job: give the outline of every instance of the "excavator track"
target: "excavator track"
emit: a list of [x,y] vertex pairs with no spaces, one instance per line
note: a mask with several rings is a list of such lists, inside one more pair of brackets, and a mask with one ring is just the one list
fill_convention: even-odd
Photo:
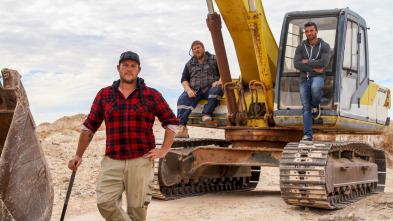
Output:
[[[157,199],[167,200],[171,200],[188,197],[207,194],[209,193],[243,191],[248,191],[254,189],[257,185],[259,181],[260,167],[255,166],[251,167],[251,177],[209,178],[182,180],[179,184],[171,186],[161,186],[159,180],[159,172],[162,159],[155,159],[154,182],[154,188],[152,196]],[[185,140],[179,139],[174,142],[170,151],[191,152],[193,148],[199,146],[214,145],[226,147],[230,145],[230,142],[214,139],[189,139]],[[157,147],[161,144],[157,143]]]
[[[315,207],[329,209],[340,209],[368,196],[379,192],[383,192],[385,183],[386,173],[386,165],[385,154],[382,149],[374,148],[363,142],[302,142],[298,143],[288,143],[284,149],[280,165],[280,181],[281,195],[283,199],[287,204],[310,207]],[[337,171],[333,173],[330,168],[334,167],[336,160],[344,161],[359,167],[365,173],[373,163],[377,169],[372,174],[376,179],[366,179],[353,182],[332,183],[332,177],[338,177]],[[353,169],[349,167],[337,167],[342,171]]]

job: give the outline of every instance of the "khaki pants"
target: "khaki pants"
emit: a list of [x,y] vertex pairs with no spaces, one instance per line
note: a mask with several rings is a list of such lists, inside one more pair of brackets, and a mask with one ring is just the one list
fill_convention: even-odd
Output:
[[[114,160],[106,156],[105,156],[101,163],[101,168],[97,184],[96,193],[97,191],[97,205],[100,213],[106,220],[117,221],[139,221],[146,220],[147,210],[148,204],[150,203],[154,186],[154,161],[141,157],[129,160]],[[127,206],[127,213],[121,208],[122,194],[125,190],[126,194]]]

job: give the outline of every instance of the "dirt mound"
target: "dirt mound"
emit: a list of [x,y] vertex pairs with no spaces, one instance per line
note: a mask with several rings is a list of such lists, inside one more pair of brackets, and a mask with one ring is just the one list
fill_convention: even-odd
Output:
[[393,154],[393,126],[392,124],[387,128],[386,132],[382,135],[382,140],[383,140],[382,144],[382,148],[383,148],[390,153]]
[[[82,125],[84,121],[87,117],[87,115],[83,114],[76,114],[78,115],[70,116],[64,116],[64,117],[57,120],[53,123],[43,123],[39,125],[36,129],[37,132],[40,139],[45,139],[47,136],[52,135],[57,132],[62,133],[67,130],[71,130],[75,131],[79,133],[81,131]],[[99,129],[99,131],[104,130],[105,130],[105,124],[103,121],[103,123]]]
[[362,141],[368,143],[373,146],[385,149],[387,151],[393,154],[393,149],[392,145],[393,139],[393,125],[389,125],[385,130],[383,134],[379,135],[364,135],[358,134],[354,135],[352,134],[348,135],[344,134],[337,135],[331,134],[316,134],[315,137],[316,140],[327,140],[334,141],[332,140],[341,141]]

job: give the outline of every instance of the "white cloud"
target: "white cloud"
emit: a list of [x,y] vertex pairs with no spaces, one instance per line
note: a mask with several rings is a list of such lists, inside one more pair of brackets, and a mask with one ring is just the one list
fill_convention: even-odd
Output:
[[[86,114],[89,110],[94,97],[100,88],[110,85],[118,76],[116,69],[119,55],[126,50],[133,50],[141,56],[142,76],[148,85],[160,90],[174,109],[176,108],[176,101],[182,90],[180,79],[185,63],[189,59],[188,50],[192,41],[198,39],[204,42],[207,50],[214,53],[211,36],[206,25],[207,6],[206,1],[196,0],[179,1],[175,0],[160,1],[156,0],[146,1],[142,0],[120,1],[86,0],[82,1],[72,0],[67,1],[55,0],[30,0],[22,2],[7,0],[1,0],[0,5],[0,13],[2,17],[0,21],[0,67],[16,69],[23,75],[22,79],[28,94],[32,111],[37,123],[53,121],[65,115],[72,115],[82,112]],[[283,19],[286,12],[297,10],[310,10],[349,7],[364,17],[369,27],[369,43],[371,78],[378,82],[383,82],[393,90],[393,83],[385,81],[389,79],[393,69],[390,63],[390,53],[393,49],[389,41],[393,33],[390,13],[393,9],[393,3],[388,0],[376,1],[354,1],[346,0],[318,1],[304,0],[300,1],[284,0],[279,3],[271,1],[263,1],[266,16],[276,41],[279,41]],[[232,41],[223,22],[223,31],[232,77],[238,77],[240,73]],[[43,71],[33,74],[29,74],[35,71]]]

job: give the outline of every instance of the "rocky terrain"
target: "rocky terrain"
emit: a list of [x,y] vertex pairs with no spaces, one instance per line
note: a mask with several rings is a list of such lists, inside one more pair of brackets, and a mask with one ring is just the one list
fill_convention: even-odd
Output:
[[[393,185],[392,168],[393,150],[392,146],[393,140],[393,129],[391,125],[385,135],[363,136],[356,136],[342,135],[337,137],[324,135],[320,135],[315,139],[335,140],[361,140],[383,148],[388,152],[388,169],[385,193],[371,196],[340,210],[324,210],[286,205],[281,198],[279,190],[279,173],[278,168],[262,168],[260,182],[255,190],[247,192],[225,193],[212,194],[169,201],[153,200],[149,207],[148,214],[148,220],[284,220],[317,220],[324,221],[347,220],[393,220]],[[54,206],[51,220],[59,220],[63,205],[71,173],[67,166],[68,161],[75,153],[82,123],[87,115],[80,114],[70,117],[64,117],[51,124],[47,123],[40,124],[36,129],[52,175],[54,190]],[[95,136],[84,156],[82,165],[77,172],[67,210],[66,220],[73,220],[77,221],[104,220],[100,215],[95,205],[95,187],[100,167],[100,162],[104,154],[105,144],[105,129],[103,125]],[[210,129],[194,127],[189,127],[189,132],[192,137],[224,139],[224,130]],[[158,122],[153,128],[157,139],[163,138],[163,130]]]

